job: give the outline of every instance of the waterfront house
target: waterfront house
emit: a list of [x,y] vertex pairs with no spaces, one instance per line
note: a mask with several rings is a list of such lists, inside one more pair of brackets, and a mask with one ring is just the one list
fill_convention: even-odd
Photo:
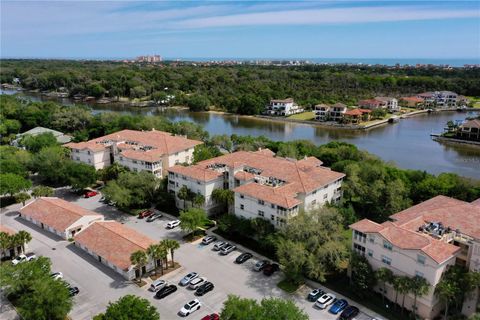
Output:
[[342,120],[345,113],[348,110],[346,105],[341,103],[335,103],[331,108],[329,112],[330,116],[330,117],[333,121],[337,121],[337,122]]
[[265,107],[265,114],[275,116],[288,116],[299,113],[303,112],[304,110],[296,104],[292,98],[286,98],[288,99],[278,100],[272,99],[269,104]]
[[347,111],[343,114],[343,122],[353,124],[357,124],[363,121],[369,121],[370,119],[370,114],[372,110],[357,108],[356,109],[352,109]]
[[360,100],[358,103],[359,108],[362,108],[372,110],[378,109],[382,108],[382,109],[386,108],[386,104],[381,101],[374,99],[366,99],[364,100]]
[[[83,250],[92,256],[97,260],[121,275],[127,280],[131,280],[138,276],[140,271],[131,263],[130,258],[131,254],[137,251],[146,251],[149,246],[156,243],[156,241],[116,221],[100,221],[92,224],[74,237],[75,245]],[[155,266],[153,260],[149,257],[147,265],[142,266],[142,274],[153,270]]]
[[474,119],[472,120],[468,120],[459,126],[457,130],[457,137],[463,139],[473,141],[480,141],[480,119]]
[[423,103],[425,107],[429,107],[434,108],[436,107],[441,108],[453,108],[457,106],[457,102],[458,96],[456,93],[449,91],[436,91],[434,92],[427,92],[418,94],[417,97],[423,99]]
[[[460,265],[472,272],[480,272],[480,205],[480,199],[470,203],[443,196],[438,196],[390,216],[390,220],[381,224],[365,219],[350,225],[353,233],[352,250],[365,257],[375,271],[381,268],[388,268],[397,276],[406,276],[411,278],[417,276],[424,278],[430,285],[428,292],[424,295],[417,298],[416,313],[423,319],[434,319],[443,310],[445,306],[435,293],[435,288],[441,279],[443,273],[452,265]],[[479,302],[479,288],[467,296],[463,306],[462,314],[468,316],[474,313]],[[389,301],[395,301],[397,294],[390,282],[385,284],[375,286],[375,291],[385,295]],[[415,297],[412,293],[406,293],[404,300],[404,306],[409,310],[413,310]]]
[[342,196],[341,187],[342,181],[345,175],[322,166],[322,162],[313,156],[299,160],[277,157],[268,148],[254,152],[240,151],[203,161],[191,166],[175,166],[169,169],[168,181],[168,190],[176,196],[176,204],[181,210],[188,202],[178,198],[179,191],[184,185],[194,194],[201,194],[206,201],[202,206],[209,214],[221,213],[223,204],[213,200],[212,194],[215,189],[228,189],[234,191],[234,214],[246,218],[261,218],[271,222],[276,228],[283,225],[301,209],[311,209],[329,203],[337,203]]
[[70,202],[54,197],[40,197],[29,203],[20,209],[20,217],[35,224],[41,228],[57,235],[64,239],[68,239],[73,237],[77,233],[95,221],[99,221],[103,220],[103,215],[90,211]]
[[382,104],[382,108],[384,108],[388,109],[389,112],[399,112],[400,110],[400,106],[398,105],[398,101],[396,98],[390,97],[375,97],[375,100],[380,101]]
[[315,120],[321,121],[325,121],[330,120],[330,106],[329,106],[325,104],[319,104],[314,106]]
[[72,160],[85,163],[93,166],[97,169],[101,169],[110,165],[115,161],[133,171],[148,171],[158,177],[166,176],[166,169],[176,164],[185,163],[190,164],[193,160],[193,153],[195,146],[203,143],[200,141],[188,139],[182,136],[175,136],[168,133],[153,129],[149,131],[122,130],[108,135],[85,142],[65,144],[65,146],[71,149],[71,156]]
[[414,108],[423,108],[423,105],[424,99],[420,98],[416,96],[411,96],[409,97],[404,97],[400,98],[399,102],[400,106]]

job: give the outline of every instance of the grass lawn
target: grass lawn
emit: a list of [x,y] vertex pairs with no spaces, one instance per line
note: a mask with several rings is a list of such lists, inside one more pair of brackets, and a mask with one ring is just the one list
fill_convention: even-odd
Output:
[[480,97],[467,96],[467,99],[471,102],[473,103],[473,107],[476,108],[480,108]]
[[299,289],[299,287],[303,284],[295,284],[285,279],[284,279],[277,283],[277,287],[278,287],[288,293],[293,293]]
[[310,112],[305,112],[289,116],[288,119],[303,120],[313,120],[315,116],[314,112],[312,111],[308,111]]

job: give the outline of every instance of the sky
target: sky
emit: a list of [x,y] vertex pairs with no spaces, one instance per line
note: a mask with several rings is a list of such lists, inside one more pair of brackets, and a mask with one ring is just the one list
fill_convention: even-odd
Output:
[[131,58],[139,55],[158,54],[167,58],[205,58],[209,57],[254,58],[416,58],[439,59],[460,58],[480,61],[480,1],[305,1],[118,1],[8,1],[2,0],[0,4],[1,14],[1,38],[0,57],[5,58]]

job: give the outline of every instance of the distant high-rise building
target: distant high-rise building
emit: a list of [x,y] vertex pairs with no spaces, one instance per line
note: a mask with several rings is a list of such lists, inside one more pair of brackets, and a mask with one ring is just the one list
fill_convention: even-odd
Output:
[[135,61],[139,62],[156,63],[163,61],[160,55],[148,55],[146,56],[140,56],[136,57]]

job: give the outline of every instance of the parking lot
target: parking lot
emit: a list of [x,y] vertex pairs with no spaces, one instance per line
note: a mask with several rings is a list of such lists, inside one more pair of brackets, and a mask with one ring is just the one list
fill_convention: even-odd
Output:
[[[228,294],[235,294],[243,297],[259,299],[266,297],[280,297],[293,300],[313,319],[336,319],[337,316],[313,307],[313,303],[307,301],[306,297],[311,288],[305,287],[293,295],[287,294],[275,285],[282,279],[279,271],[269,278],[262,273],[251,270],[257,258],[255,257],[240,265],[234,263],[235,258],[240,254],[240,250],[235,251],[226,256],[219,255],[217,251],[212,251],[213,244],[206,246],[201,245],[199,240],[195,243],[182,243],[183,232],[178,228],[169,231],[164,227],[170,219],[165,217],[150,223],[118,212],[115,208],[107,206],[99,201],[100,196],[86,199],[66,193],[61,196],[88,209],[104,214],[106,219],[115,219],[155,239],[173,238],[182,242],[181,248],[175,251],[175,260],[183,266],[161,278],[177,285],[185,274],[194,271],[205,277],[215,285],[215,289],[199,298],[203,307],[189,318],[196,319],[213,312],[220,312],[223,304]],[[179,286],[177,292],[161,300],[155,299],[153,293],[147,291],[148,285],[141,288],[131,282],[125,280],[119,275],[70,243],[35,226],[16,217],[15,211],[20,207],[16,205],[2,211],[2,223],[16,230],[25,229],[32,234],[33,239],[29,244],[29,250],[52,259],[52,270],[62,272],[66,281],[79,288],[80,292],[75,298],[74,307],[70,315],[74,319],[91,319],[93,315],[104,311],[109,301],[113,301],[126,294],[135,294],[149,299],[158,309],[162,319],[179,319],[177,313],[185,303],[195,298],[193,290]],[[356,319],[366,320],[373,318],[361,313]],[[368,314],[375,315],[369,311],[365,310]]]

